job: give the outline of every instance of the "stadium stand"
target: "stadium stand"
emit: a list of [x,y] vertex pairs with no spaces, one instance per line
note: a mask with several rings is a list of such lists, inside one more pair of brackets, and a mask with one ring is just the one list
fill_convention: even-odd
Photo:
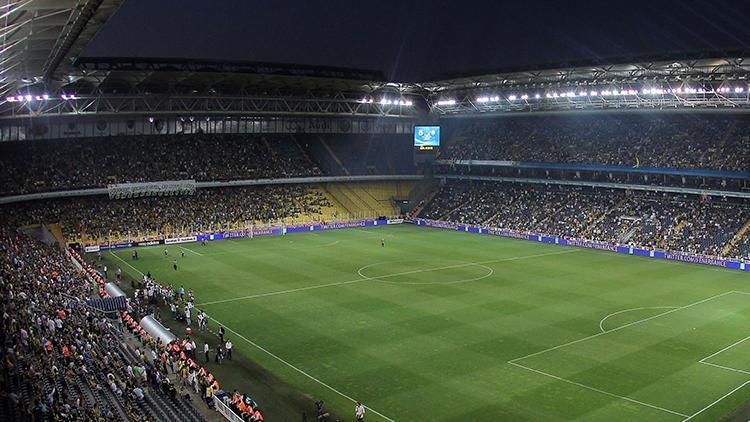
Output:
[[12,204],[1,207],[3,214],[2,220],[7,224],[14,227],[45,223],[59,223],[66,238],[71,242],[78,241],[88,244],[107,240],[148,238],[172,235],[246,228],[253,224],[273,222],[280,223],[321,221],[328,217],[324,211],[330,208],[330,203],[321,192],[304,185],[271,185],[267,186],[206,189],[198,190],[194,196],[150,197],[116,200],[101,196],[65,199],[54,201],[35,201]]
[[18,227],[36,224],[58,224],[64,237],[70,242],[93,244],[111,240],[155,238],[218,231],[245,229],[252,225],[281,224],[299,224],[371,218],[382,216],[391,217],[401,214],[393,200],[407,198],[413,182],[383,182],[382,184],[370,183],[344,183],[319,185],[275,185],[206,189],[199,189],[194,196],[149,197],[114,200],[101,196],[25,202],[0,206],[3,213],[1,221],[10,226]]
[[[717,198],[664,193],[660,194],[611,189],[576,188],[559,185],[542,185],[483,182],[453,182],[443,186],[440,192],[419,214],[421,218],[564,237],[602,241],[620,245],[639,246],[687,252],[699,255],[733,257],[749,260],[747,232],[750,221],[750,202],[738,199],[734,201]],[[729,242],[736,242],[736,246],[731,246]]]
[[736,171],[747,171],[750,160],[750,122],[742,115],[654,113],[606,113],[592,114],[579,113],[552,115],[448,120],[446,125],[453,134],[442,156],[448,159],[506,160],[523,162],[601,164],[635,167],[674,168],[697,168]]
[[300,142],[326,174],[333,175],[401,174],[413,174],[415,169],[412,157],[412,146],[410,135],[379,135],[375,134],[353,135],[308,134],[304,135],[295,135]]
[[0,195],[100,187],[113,183],[192,179],[200,181],[212,181],[273,178],[320,175],[321,171],[301,151],[294,138],[288,135],[186,135],[130,136],[25,142],[0,142]]
[[97,286],[58,249],[34,240],[22,233],[2,228],[0,232],[0,306],[2,310],[2,339],[6,352],[4,356],[2,394],[6,399],[2,407],[3,420],[170,420],[201,421],[205,419],[190,403],[178,395],[168,372],[153,364],[145,355],[154,353],[145,343],[134,350],[123,337],[122,322],[118,317],[109,318],[84,303],[97,295]]

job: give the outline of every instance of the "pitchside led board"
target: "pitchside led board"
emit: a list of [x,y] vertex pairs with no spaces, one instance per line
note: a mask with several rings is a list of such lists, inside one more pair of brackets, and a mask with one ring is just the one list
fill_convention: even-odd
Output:
[[414,126],[414,145],[417,150],[422,151],[430,151],[439,149],[440,145],[440,126]]

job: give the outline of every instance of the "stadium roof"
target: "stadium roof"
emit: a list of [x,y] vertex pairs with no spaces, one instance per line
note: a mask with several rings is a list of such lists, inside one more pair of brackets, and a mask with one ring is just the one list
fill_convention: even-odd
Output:
[[742,50],[700,52],[600,59],[580,60],[557,64],[549,64],[531,67],[518,67],[503,69],[496,71],[477,71],[458,75],[444,80],[422,83],[422,87],[431,92],[459,89],[475,89],[485,87],[508,86],[542,86],[546,84],[589,84],[619,82],[654,81],[673,82],[691,79],[696,81],[746,79],[750,73],[750,52]]
[[382,72],[378,71],[318,66],[311,66],[258,62],[226,62],[214,60],[197,60],[170,58],[81,58],[75,62],[75,71],[69,76],[70,82],[63,88],[70,92],[86,93],[96,89],[105,92],[165,94],[172,93],[231,93],[268,91],[276,89],[291,91],[312,90],[369,92],[388,85]]
[[25,87],[40,86],[44,89],[54,88],[54,81],[71,71],[73,60],[80,54],[91,39],[121,4],[123,0],[7,0],[0,7],[0,32],[2,36],[2,50],[0,50],[0,95],[14,94]]
[[[82,34],[61,54],[58,45],[71,38],[62,31],[49,55],[36,71],[46,83],[43,90],[24,79],[18,84],[27,86],[0,101],[0,117],[15,119],[20,117],[141,114],[156,115],[194,115],[207,114],[246,115],[267,114],[414,117],[426,114],[453,115],[491,112],[623,108],[675,108],[750,109],[750,54],[744,51],[710,52],[686,55],[664,55],[625,59],[572,62],[570,67],[549,66],[507,69],[501,72],[463,76],[445,80],[416,83],[387,82],[382,72],[333,67],[251,62],[229,62],[167,58],[80,58],[70,62],[85,43]],[[18,62],[33,62],[36,53],[25,55],[19,50]],[[90,36],[102,22],[98,21],[79,33]],[[60,66],[53,66],[56,57],[65,57]]]

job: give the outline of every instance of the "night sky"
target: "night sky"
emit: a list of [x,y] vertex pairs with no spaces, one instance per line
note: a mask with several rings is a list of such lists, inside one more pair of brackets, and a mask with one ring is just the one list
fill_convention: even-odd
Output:
[[368,2],[357,0],[298,1],[266,0],[125,0],[122,7],[88,46],[85,56],[164,57],[218,59],[232,61],[254,61],[336,66],[380,70],[393,82],[437,79],[452,74],[563,62],[580,59],[604,59],[621,56],[729,49],[750,49],[750,0],[673,1],[669,0],[631,1],[479,1],[462,0],[444,1],[379,0]]

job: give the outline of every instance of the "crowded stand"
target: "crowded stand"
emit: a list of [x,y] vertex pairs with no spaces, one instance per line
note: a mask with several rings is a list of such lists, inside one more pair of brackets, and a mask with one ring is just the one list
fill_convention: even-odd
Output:
[[[516,184],[488,182],[455,182],[446,184],[434,198],[421,211],[419,218],[548,235],[560,237],[595,240],[615,244],[672,250],[707,256],[721,256],[750,260],[747,247],[748,239],[741,231],[750,220],[750,202],[743,200],[728,201],[724,199],[667,193],[660,194],[612,189],[575,188],[559,185]],[[739,237],[739,243],[733,245],[734,238]]]
[[94,196],[54,200],[23,202],[1,206],[3,224],[16,227],[44,223],[58,223],[68,241],[79,240],[94,243],[107,240],[132,239],[181,234],[185,235],[242,228],[246,228],[258,222],[277,222],[302,216],[321,218],[321,209],[330,205],[325,196],[306,185],[268,185],[264,186],[206,189],[197,190],[194,196],[150,197],[112,200],[104,196]]
[[167,180],[186,180],[211,181],[316,176],[321,174],[320,170],[303,151],[291,135],[249,135],[197,134],[193,135],[141,135],[76,139],[43,140],[0,143],[0,195],[102,187],[112,183],[141,182]]
[[630,167],[657,168],[705,169],[747,172],[750,161],[750,121],[742,115],[683,114],[669,113],[601,113],[589,114],[578,113],[556,115],[447,120],[446,127],[452,134],[450,143],[440,155],[448,160],[499,160],[544,163],[600,164]]
[[5,348],[1,394],[6,398],[2,408],[3,420],[170,420],[201,421],[205,419],[179,391],[181,387],[172,381],[174,370],[169,370],[176,358],[175,354],[164,355],[165,364],[159,364],[158,343],[129,343],[125,336],[123,321],[116,312],[107,313],[88,305],[88,300],[98,296],[98,285],[82,267],[74,266],[69,254],[35,240],[25,234],[2,228],[0,232],[0,305],[2,312],[1,340]]
[[361,134],[353,135],[309,134],[294,134],[298,141],[327,175],[405,174],[413,174],[415,170],[412,154],[412,141],[409,135]]
[[[133,299],[128,301],[127,310],[122,312],[122,319],[127,329],[147,344],[146,350],[135,349],[134,355],[137,361],[148,362],[147,351],[153,359],[153,365],[149,368],[157,377],[162,370],[165,375],[173,374],[173,384],[168,377],[163,376],[155,381],[156,385],[162,384],[162,390],[168,391],[172,395],[181,394],[186,402],[190,400],[189,391],[206,403],[209,409],[216,409],[221,403],[243,421],[252,422],[260,422],[264,420],[264,415],[259,405],[250,395],[239,393],[236,388],[231,395],[221,388],[219,381],[201,362],[200,354],[204,356],[204,364],[209,363],[209,353],[214,354],[216,364],[220,365],[225,358],[232,360],[232,344],[230,339],[224,337],[223,327],[219,327],[219,332],[210,344],[208,340],[204,343],[203,354],[198,349],[191,327],[195,321],[198,331],[205,333],[208,329],[209,316],[195,307],[195,297],[192,290],[170,284],[162,285],[149,274],[144,274],[141,281],[131,280],[133,291]],[[150,316],[158,321],[163,322],[160,305],[170,309],[172,319],[185,327],[185,335],[166,344],[146,333],[136,321],[145,316]],[[74,251],[70,251],[73,258],[96,280],[100,283],[106,282],[98,268],[102,268],[101,254],[92,264],[86,261]],[[165,420],[189,420],[173,414],[163,415]],[[129,365],[126,369],[126,374],[132,377],[133,371]]]

